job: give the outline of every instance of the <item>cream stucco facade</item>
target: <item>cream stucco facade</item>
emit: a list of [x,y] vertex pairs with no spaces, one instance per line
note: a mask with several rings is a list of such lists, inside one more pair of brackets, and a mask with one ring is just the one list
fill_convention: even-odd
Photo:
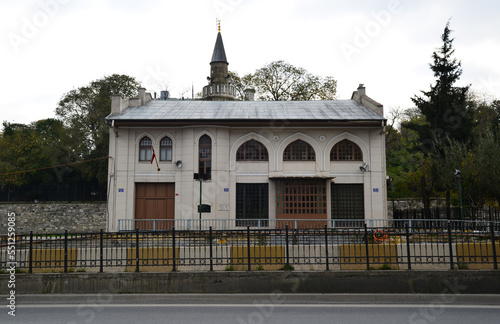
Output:
[[[319,219],[326,220],[351,219],[362,220],[387,218],[385,149],[385,121],[382,105],[368,97],[364,86],[360,85],[349,100],[305,101],[253,101],[255,90],[248,89],[245,101],[234,100],[236,92],[228,72],[228,63],[219,29],[211,63],[211,72],[203,92],[203,100],[153,99],[146,89],[139,89],[137,98],[123,98],[113,95],[111,114],[105,119],[110,127],[110,149],[108,206],[109,212],[107,230],[112,231],[125,229],[120,224],[127,223],[130,230],[140,225],[133,220],[196,220],[226,220],[229,227],[257,224],[234,221],[262,219],[270,221],[258,224],[272,227],[275,219]],[[200,196],[203,213],[199,214]],[[158,159],[151,159],[154,151]],[[332,227],[332,221],[324,224]]]
[[[212,179],[202,183],[202,203],[211,206],[211,212],[202,214],[203,219],[219,219],[236,220],[236,183],[269,183],[269,204],[268,219],[276,219],[276,210],[275,179],[290,178],[308,178],[323,179],[327,193],[327,218],[332,219],[330,192],[331,188],[330,183],[341,184],[363,184],[364,196],[364,219],[383,219],[387,217],[386,189],[385,141],[384,120],[368,125],[357,125],[338,127],[313,126],[314,122],[309,122],[307,126],[287,126],[269,123],[269,126],[252,126],[250,121],[248,126],[236,125],[217,125],[217,121],[191,121],[185,125],[158,125],[151,121],[151,126],[143,126],[117,119],[118,115],[107,117],[112,125],[110,135],[110,155],[109,214],[108,231],[118,230],[118,219],[134,219],[136,214],[136,183],[175,183],[175,219],[199,219],[198,206],[200,199],[200,184],[192,177],[198,172],[199,150],[199,138],[204,135],[209,136],[212,142]],[[155,162],[139,160],[139,142],[145,137],[151,139],[153,148],[158,152],[161,139],[166,136],[172,140],[172,161],[158,161],[159,172]],[[346,139],[354,143],[361,149],[363,161],[330,161],[330,153],[334,145]],[[314,150],[316,157],[315,161],[284,161],[283,156],[285,148],[296,140],[301,140],[309,144]],[[268,161],[237,161],[236,154],[241,145],[250,140],[256,140],[266,148],[269,156]],[[365,173],[360,168],[364,163],[368,163],[368,169]],[[176,165],[176,161],[183,161],[180,168]]]

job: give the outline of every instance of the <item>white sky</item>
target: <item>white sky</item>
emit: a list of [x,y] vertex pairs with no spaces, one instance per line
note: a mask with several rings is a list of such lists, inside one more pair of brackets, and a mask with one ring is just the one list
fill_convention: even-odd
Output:
[[190,96],[192,82],[196,93],[201,91],[209,74],[209,64],[217,34],[215,18],[222,18],[222,33],[230,70],[242,75],[253,72],[268,62],[283,59],[312,73],[338,79],[338,99],[348,99],[360,83],[364,83],[369,96],[383,104],[387,112],[396,107],[413,107],[410,98],[422,90],[428,90],[434,78],[429,68],[432,52],[442,45],[440,38],[446,23],[450,17],[456,57],[462,61],[463,74],[458,86],[471,84],[473,89],[500,97],[500,65],[497,58],[500,53],[500,2],[493,0],[398,0],[285,0],[184,0],[180,1],[148,0],[0,0],[0,54],[1,88],[0,121],[24,123],[56,116],[54,111],[60,98],[67,92],[114,73],[126,74],[135,77],[152,93],[167,85],[173,97]]

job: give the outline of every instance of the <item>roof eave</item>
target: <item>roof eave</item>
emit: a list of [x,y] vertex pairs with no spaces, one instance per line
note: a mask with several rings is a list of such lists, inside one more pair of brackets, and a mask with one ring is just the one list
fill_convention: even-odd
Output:
[[164,126],[179,127],[205,125],[236,127],[322,127],[380,127],[386,125],[386,119],[352,120],[272,120],[232,119],[224,119],[226,120],[216,119],[190,120],[178,120],[174,119],[166,120],[156,119],[158,120],[142,119],[131,120],[113,119],[111,115],[106,118],[108,125],[114,120],[114,126],[141,127],[166,127]]

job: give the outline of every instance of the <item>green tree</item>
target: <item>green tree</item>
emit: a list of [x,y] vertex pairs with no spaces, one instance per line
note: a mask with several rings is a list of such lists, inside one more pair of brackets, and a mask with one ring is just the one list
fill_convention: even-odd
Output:
[[[442,164],[446,165],[448,172],[445,172],[441,178],[445,181],[447,186],[456,189],[458,185],[457,180],[454,175],[454,170],[457,169],[461,171],[461,178],[463,189],[464,203],[472,207],[482,207],[489,201],[495,200],[500,201],[500,170],[497,163],[500,159],[500,146],[494,136],[490,131],[485,131],[481,137],[475,140],[475,145],[469,147],[465,144],[455,140],[450,140],[450,145],[445,148]],[[458,194],[455,189],[456,196]]]
[[229,72],[231,83],[235,88],[237,93],[236,99],[240,100],[244,100],[245,96],[245,95],[244,91],[248,88],[252,88],[253,86],[251,82],[251,76],[249,75],[245,75],[244,77],[240,77],[236,72],[229,71]]
[[460,170],[462,174],[463,194],[466,204],[475,207],[480,207],[489,202],[495,201],[500,202],[500,171],[497,166],[500,159],[500,137],[498,132],[498,128],[500,116],[499,111],[499,100],[484,100],[475,95],[470,100],[474,108],[474,121],[476,125],[472,132],[473,135],[469,142],[463,143],[450,138],[450,145],[444,148],[444,156],[435,162],[439,163],[437,169],[443,171],[440,179],[446,187],[456,189],[458,185],[457,180],[454,176],[454,169]]
[[[120,94],[125,97],[133,97],[137,95],[140,84],[132,77],[125,75],[115,74],[93,81],[88,85],[70,91],[63,96],[56,109],[56,114],[59,119],[63,121],[68,130],[69,135],[71,139],[71,156],[74,161],[90,160],[108,156],[109,152],[109,127],[105,124],[104,119],[111,111],[111,95],[116,94]],[[78,166],[84,177],[89,180],[97,179],[100,184],[105,184],[107,179],[107,160],[100,160],[90,163],[85,163]]]
[[272,100],[276,101],[295,100],[326,100],[335,99],[337,84],[336,80],[332,77],[322,77],[314,75],[299,67],[296,67],[284,61],[280,60],[269,63],[257,70],[252,74],[243,77],[257,89],[257,97],[261,100]]
[[[431,161],[430,157],[425,155],[419,148],[420,142],[418,135],[415,131],[407,126],[410,123],[415,124],[422,123],[423,119],[417,110],[410,110],[403,111],[397,111],[388,119],[393,121],[386,129],[386,148],[387,174],[392,180],[393,190],[388,193],[388,198],[423,198],[424,205],[430,205],[430,198],[435,195],[434,188],[434,179],[431,175]],[[394,127],[394,118],[396,118],[399,128]]]
[[[0,174],[10,173],[12,174],[0,178],[0,184],[19,186],[36,183],[54,183],[63,181],[62,171],[58,169],[45,169],[48,167],[63,164],[69,162],[69,138],[61,120],[51,119],[47,119],[37,121],[27,125],[3,122],[4,135],[0,139]],[[25,172],[21,171],[33,170],[42,169],[37,171]]]
[[422,148],[425,153],[434,153],[442,154],[443,147],[447,145],[447,138],[455,139],[461,142],[466,142],[470,139],[473,126],[472,112],[467,99],[467,94],[470,86],[462,87],[457,87],[453,85],[459,80],[462,73],[461,62],[454,58],[453,39],[449,37],[451,32],[448,21],[442,36],[443,45],[439,50],[434,52],[432,56],[433,62],[430,67],[436,78],[435,84],[431,86],[430,91],[422,91],[423,96],[414,96],[412,100],[422,115],[425,119],[425,123],[410,125],[419,135],[422,142]]
[[[449,20],[441,37],[443,44],[432,56],[433,62],[430,66],[436,79],[429,91],[421,91],[424,96],[414,96],[412,100],[423,118],[424,123],[408,123],[408,127],[414,129],[419,136],[421,143],[420,148],[426,157],[430,155],[430,167],[432,171],[433,183],[437,185],[436,191],[446,191],[447,206],[450,206],[450,188],[445,186],[446,181],[441,178],[448,169],[440,169],[437,160],[443,158],[445,149],[449,144],[449,138],[464,143],[470,142],[474,125],[472,115],[472,108],[468,100],[469,86],[463,87],[458,87],[454,84],[459,80],[462,73],[461,62],[454,58],[453,40],[450,36],[451,32]],[[425,209],[429,212],[430,201],[428,196],[422,196]]]

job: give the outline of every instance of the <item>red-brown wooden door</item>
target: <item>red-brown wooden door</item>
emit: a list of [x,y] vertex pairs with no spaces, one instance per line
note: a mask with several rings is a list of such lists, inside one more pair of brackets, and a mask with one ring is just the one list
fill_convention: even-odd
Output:
[[[135,215],[136,223],[136,227],[142,230],[166,230],[170,229],[174,226],[175,212],[175,183],[136,183],[136,194]],[[146,220],[156,220],[154,221],[143,221]]]

